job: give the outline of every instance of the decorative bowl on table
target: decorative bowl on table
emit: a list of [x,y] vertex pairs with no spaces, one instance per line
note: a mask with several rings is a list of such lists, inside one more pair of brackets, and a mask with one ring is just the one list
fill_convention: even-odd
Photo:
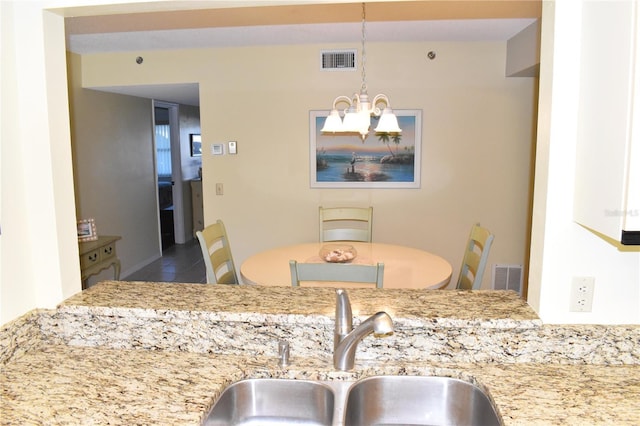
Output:
[[321,259],[327,262],[334,263],[344,263],[349,262],[356,258],[357,254],[356,249],[352,246],[347,244],[330,244],[322,246],[319,252],[319,255]]

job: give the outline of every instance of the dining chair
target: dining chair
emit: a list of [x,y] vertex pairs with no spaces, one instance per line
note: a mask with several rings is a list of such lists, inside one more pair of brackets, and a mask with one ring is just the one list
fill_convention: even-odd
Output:
[[372,222],[373,208],[345,207],[326,208],[319,206],[319,228],[320,232],[319,237],[319,242],[334,241],[353,241],[372,242]]
[[375,265],[351,264],[333,263],[300,263],[294,260],[290,260],[291,282],[293,287],[298,287],[302,281],[342,282],[358,282],[375,284],[376,288],[383,288],[384,265],[382,262]]
[[488,229],[481,227],[479,222],[473,226],[466,247],[456,289],[476,290],[481,287],[483,276],[490,250],[494,237]]
[[206,270],[207,283],[216,284],[238,284],[238,280],[229,241],[223,221],[219,220],[217,222],[206,227],[201,231],[196,232],[201,248]]

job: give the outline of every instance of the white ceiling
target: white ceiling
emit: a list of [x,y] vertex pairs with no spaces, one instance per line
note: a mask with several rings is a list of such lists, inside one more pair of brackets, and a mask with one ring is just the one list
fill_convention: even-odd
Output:
[[[327,23],[320,24],[256,26],[167,30],[103,33],[95,34],[72,34],[67,37],[67,50],[80,54],[133,51],[242,46],[296,44],[336,43],[351,42],[360,45],[361,33],[361,23]],[[393,42],[416,41],[506,41],[535,21],[534,19],[475,19],[466,20],[411,21],[395,22],[372,22],[366,24],[366,39],[370,41],[389,41]]]
[[[88,54],[112,52],[140,52],[155,50],[241,46],[294,44],[353,43],[355,48],[360,46],[361,30],[361,23],[325,23],[319,24],[258,26],[164,30],[83,34],[68,34],[67,39],[67,50],[80,54]],[[371,22],[366,24],[366,39],[373,42],[380,41],[406,42],[415,41],[506,41],[534,22],[536,19],[524,18],[522,19],[478,19],[388,22]],[[199,105],[198,84],[183,84],[181,85],[157,85],[102,88],[107,91],[190,105]]]

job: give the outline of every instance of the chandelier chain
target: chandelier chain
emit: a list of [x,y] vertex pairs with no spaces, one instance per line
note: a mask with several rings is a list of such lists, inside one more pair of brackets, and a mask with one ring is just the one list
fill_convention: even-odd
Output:
[[362,46],[362,53],[361,58],[362,64],[362,68],[361,72],[362,76],[362,80],[361,91],[365,94],[367,90],[366,79],[366,57],[365,42],[366,38],[365,25],[366,17],[365,8],[365,4],[363,1],[362,6],[362,26],[361,30]]
[[[397,134],[402,132],[398,124],[398,120],[391,107],[388,97],[383,93],[378,94],[370,100],[367,93],[366,76],[366,2],[362,1],[361,44],[361,73],[362,81],[360,93],[356,93],[351,97],[342,95],[335,98],[332,110],[326,119],[321,133],[337,133],[344,134],[359,133],[363,143],[370,132],[371,120],[372,116],[378,117],[378,124],[374,130],[376,133]],[[344,120],[337,106],[344,102],[349,106],[343,110]],[[378,106],[384,104],[384,109]]]

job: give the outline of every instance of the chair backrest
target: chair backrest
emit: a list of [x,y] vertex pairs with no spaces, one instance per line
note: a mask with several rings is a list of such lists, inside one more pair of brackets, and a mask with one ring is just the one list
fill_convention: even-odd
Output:
[[472,227],[469,239],[467,243],[456,289],[478,290],[481,286],[484,272],[490,250],[494,237],[488,229],[481,227],[478,222]]
[[319,242],[334,241],[353,241],[372,242],[372,219],[373,211],[372,207],[365,208],[349,207],[345,207],[327,208],[319,207],[319,228],[320,232],[319,237]]
[[216,223],[206,227],[201,231],[196,232],[201,248],[206,270],[207,283],[218,284],[238,284],[238,280],[229,242],[223,222],[219,219]]
[[384,263],[379,263],[375,265],[328,263],[299,263],[291,259],[290,264],[292,286],[296,287],[299,286],[301,281],[345,282],[373,283],[378,288],[383,288]]

